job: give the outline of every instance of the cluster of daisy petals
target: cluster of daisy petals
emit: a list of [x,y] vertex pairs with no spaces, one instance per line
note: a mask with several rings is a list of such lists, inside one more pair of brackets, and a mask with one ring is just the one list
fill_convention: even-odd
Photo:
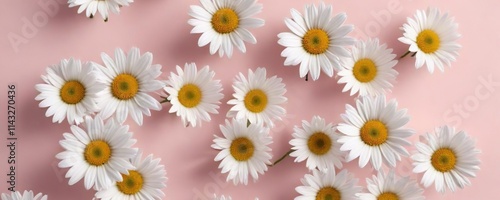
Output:
[[[227,104],[232,106],[226,115],[228,119],[220,127],[222,136],[214,135],[212,147],[219,151],[214,160],[218,163],[222,173],[227,173],[227,181],[247,185],[250,178],[255,181],[271,167],[287,156],[295,157],[295,162],[305,162],[309,170],[296,190],[299,194],[296,200],[324,199],[424,199],[423,191],[418,182],[408,176],[400,177],[392,170],[384,173],[383,166],[393,169],[406,156],[413,160],[413,173],[424,173],[420,183],[427,188],[434,183],[436,191],[443,192],[448,188],[452,191],[470,184],[469,177],[475,176],[480,164],[474,142],[467,133],[448,126],[437,127],[434,132],[423,135],[415,146],[417,151],[411,154],[405,149],[412,144],[407,139],[416,133],[405,126],[410,120],[405,109],[398,109],[396,100],[386,100],[385,93],[390,91],[398,73],[394,68],[398,62],[391,49],[377,39],[358,41],[348,36],[354,27],[345,23],[347,16],[343,12],[332,17],[332,5],[306,5],[303,13],[291,8],[291,17],[284,21],[290,32],[278,33],[278,43],[285,48],[280,55],[285,57],[284,65],[300,65],[299,76],[318,80],[322,72],[331,77],[338,74],[338,84],[345,84],[343,91],[358,95],[354,105],[346,105],[345,113],[341,114],[342,122],[335,125],[318,116],[295,127],[289,144],[293,147],[286,155],[273,163],[269,145],[273,142],[270,133],[275,121],[285,116],[286,90],[281,78],[267,75],[265,68],[249,69],[247,74],[239,73],[232,85],[234,92]],[[95,198],[104,199],[161,199],[167,178],[164,166],[150,155],[143,159],[141,151],[133,147],[136,141],[125,122],[129,117],[139,125],[143,124],[144,115],[151,116],[151,110],[161,111],[163,102],[170,104],[169,113],[175,113],[185,126],[198,126],[211,120],[210,114],[218,114],[219,104],[223,98],[221,80],[214,80],[215,73],[206,66],[200,69],[193,63],[176,67],[167,80],[157,80],[162,73],[160,64],[152,64],[153,55],[148,52],[143,54],[135,47],[127,53],[117,48],[112,57],[102,52],[102,64],[63,58],[59,64],[48,67],[46,75],[41,75],[45,84],[37,84],[39,107],[48,109],[44,115],[59,123],[67,119],[72,133],[64,133],[60,144],[65,150],[55,156],[60,159],[59,168],[70,168],[66,174],[71,186],[83,179],[85,188],[96,190]],[[246,53],[245,42],[256,43],[256,39],[248,29],[264,26],[264,20],[252,17],[264,8],[254,0],[200,0],[201,6],[193,5],[189,9],[191,33],[200,33],[199,47],[209,45],[210,54],[231,57],[235,48]],[[415,68],[420,68],[425,64],[431,74],[436,67],[441,71],[457,57],[460,46],[456,41],[460,36],[457,32],[458,26],[451,17],[435,8],[430,8],[425,11],[420,10],[402,26],[404,33],[398,40],[410,46],[406,55],[416,56]],[[118,12],[121,6],[127,6],[132,0],[69,0],[70,7],[80,6],[78,13],[85,11],[88,17],[95,17],[97,10],[106,21],[109,11]],[[358,180],[343,167],[344,163],[358,159],[360,169],[369,166],[379,172],[366,180],[368,187],[364,190],[357,185]],[[159,101],[149,94],[161,90],[167,95]],[[2,199],[16,199],[21,193],[14,193],[10,196],[2,193]],[[213,199],[232,199],[221,196]],[[33,196],[32,191],[23,194]]]

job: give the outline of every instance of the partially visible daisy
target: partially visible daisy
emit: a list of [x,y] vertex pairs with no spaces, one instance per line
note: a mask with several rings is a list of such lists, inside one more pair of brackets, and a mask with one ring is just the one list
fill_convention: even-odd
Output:
[[445,126],[436,128],[435,133],[428,133],[420,137],[421,142],[417,142],[416,147],[419,153],[412,155],[414,168],[413,173],[424,173],[421,182],[425,187],[429,187],[434,182],[436,191],[441,192],[445,192],[446,187],[454,192],[457,187],[462,188],[471,184],[468,177],[475,177],[476,173],[479,169],[480,160],[478,158],[479,150],[475,148],[475,143],[465,131],[455,132],[453,127]]
[[43,195],[42,193],[39,193],[35,195],[34,194],[32,191],[26,191],[26,190],[22,193],[18,191],[13,192],[9,195],[10,194],[2,193],[1,196],[1,200],[46,200],[48,199],[47,195]]
[[137,169],[128,171],[128,175],[124,174],[121,174],[123,181],[118,182],[113,186],[97,192],[94,196],[102,200],[123,199],[144,199],[157,200],[162,199],[165,195],[161,190],[166,187],[165,181],[167,181],[165,167],[160,164],[161,159],[157,158],[153,160],[153,155],[149,155],[142,161],[142,152],[139,152],[131,161],[132,165]]
[[275,76],[268,78],[266,76],[266,68],[256,68],[255,74],[250,68],[248,71],[248,79],[241,73],[237,76],[236,80],[233,84],[233,88],[235,92],[233,95],[234,99],[229,100],[227,104],[234,105],[227,113],[227,117],[234,117],[238,119],[242,119],[247,120],[251,123],[263,123],[273,128],[274,124],[272,120],[276,119],[281,120],[281,117],[285,115],[286,111],[281,105],[287,101],[287,98],[283,96],[286,92],[285,85],[282,81],[282,79]]
[[345,13],[337,14],[332,19],[332,6],[322,3],[317,7],[314,5],[305,5],[304,15],[295,9],[291,9],[292,18],[286,18],[285,23],[291,32],[285,32],[278,34],[279,39],[278,43],[286,48],[282,51],[281,56],[286,58],[283,65],[296,65],[300,64],[300,77],[305,77],[309,72],[312,76],[313,80],[317,80],[320,75],[320,70],[330,77],[334,75],[334,70],[341,70],[340,58],[349,56],[346,46],[354,44],[354,39],[346,35],[353,30],[353,25],[343,25],[347,17]]
[[45,84],[38,84],[34,87],[40,92],[35,98],[35,100],[41,101],[38,106],[43,108],[48,107],[46,114],[45,112],[46,117],[53,116],[52,121],[53,123],[57,122],[60,123],[66,118],[70,124],[78,124],[83,122],[83,117],[90,115],[99,110],[96,101],[97,97],[97,93],[104,89],[104,85],[96,81],[100,74],[96,72],[94,68],[89,63],[85,63],[82,67],[80,60],[71,59],[62,59],[59,64],[50,66],[46,70],[48,75],[43,75],[40,77],[44,80]]
[[403,37],[398,38],[400,42],[410,45],[409,52],[416,53],[416,59],[415,66],[417,69],[426,64],[428,71],[433,73],[435,66],[441,71],[444,72],[444,64],[451,66],[451,61],[455,61],[458,54],[458,50],[462,47],[457,42],[461,35],[457,32],[458,25],[454,20],[454,18],[448,16],[448,12],[443,15],[442,16],[438,8],[428,8],[426,11],[418,9],[414,17],[416,19],[408,18],[406,24],[401,28],[404,32]]
[[142,125],[143,121],[143,114],[147,116],[151,115],[150,109],[155,110],[161,110],[161,105],[159,101],[150,96],[147,92],[154,92],[164,87],[164,82],[155,79],[161,75],[161,65],[157,64],[152,65],[153,56],[149,51],[141,56],[139,48],[132,48],[127,55],[118,47],[115,51],[115,60],[106,54],[102,52],[101,57],[106,67],[100,65],[95,63],[103,74],[102,81],[107,86],[99,95],[98,105],[102,108],[100,115],[105,119],[114,114],[119,123],[123,123],[129,114],[137,124]]
[[128,126],[119,124],[112,120],[108,120],[105,125],[103,121],[98,115],[93,119],[86,116],[84,125],[81,127],[75,125],[71,126],[72,133],[63,133],[65,139],[58,142],[66,150],[57,154],[56,158],[61,160],[58,165],[61,168],[70,168],[66,174],[65,178],[70,178],[68,184],[73,185],[84,177],[84,185],[87,190],[91,188],[98,190],[106,189],[117,181],[122,181],[122,174],[128,174],[129,170],[133,170],[137,169],[128,161],[136,155],[137,149],[130,147],[137,141],[132,138],[132,133],[128,132]]
[[355,179],[347,170],[343,170],[339,173],[335,175],[334,169],[330,169],[324,172],[314,169],[311,174],[306,174],[301,181],[303,185],[295,188],[295,190],[302,196],[295,197],[294,200],[316,200],[318,199],[325,200],[329,199],[334,200],[354,200],[358,198],[354,195],[361,191],[361,187],[357,186],[358,179]]
[[214,71],[209,71],[209,67],[207,65],[198,71],[195,63],[189,64],[185,63],[184,71],[180,66],[176,66],[177,74],[171,73],[167,85],[164,89],[168,94],[168,99],[172,105],[169,111],[171,113],[176,112],[176,115],[181,117],[182,121],[185,125],[189,124],[194,127],[204,121],[210,121],[211,119],[209,113],[218,114],[219,104],[224,95],[221,93],[222,89],[222,85],[219,80],[213,80],[215,73]]
[[272,139],[269,134],[269,128],[264,127],[260,124],[250,124],[247,126],[247,120],[238,120],[232,119],[232,121],[226,120],[225,125],[220,125],[220,127],[223,137],[216,136],[211,147],[220,151],[215,158],[214,161],[221,161],[219,167],[222,173],[226,173],[229,172],[226,181],[232,180],[235,185],[239,183],[247,185],[250,174],[254,181],[254,182],[258,180],[258,174],[263,174],[269,168],[266,166],[271,164],[271,148],[268,146],[272,143]]
[[342,168],[343,156],[339,149],[340,149],[340,145],[337,141],[340,135],[336,132],[336,128],[330,123],[326,125],[325,119],[315,115],[310,122],[303,120],[302,123],[302,128],[295,126],[293,135],[294,139],[289,142],[292,146],[293,151],[289,156],[296,157],[295,162],[301,162],[307,159],[306,166],[311,170],[317,168],[325,172],[328,169],[332,169],[336,167],[338,169]]
[[406,109],[397,110],[397,103],[394,99],[386,103],[386,96],[378,96],[374,97],[368,96],[364,96],[356,101],[356,108],[350,105],[346,105],[346,113],[341,115],[344,121],[336,127],[344,135],[339,138],[338,142],[342,144],[340,151],[349,151],[346,159],[347,163],[359,157],[359,166],[364,167],[371,159],[371,164],[376,170],[380,169],[383,161],[387,166],[396,167],[396,162],[401,160],[401,155],[405,156],[409,156],[408,151],[403,147],[412,144],[405,139],[414,134],[413,130],[402,127],[409,122],[409,117],[406,113]]
[[116,14],[118,14],[120,10],[120,7],[124,6],[128,6],[130,5],[128,4],[133,2],[133,0],[68,0],[69,6],[70,7],[80,6],[78,10],[78,13],[82,13],[85,9],[86,11],[86,16],[90,18],[92,18],[96,15],[97,11],[99,12],[104,20],[104,21],[108,21],[109,14],[109,10]]
[[409,178],[408,176],[401,178],[395,175],[393,170],[386,174],[380,170],[377,176],[373,175],[372,179],[366,178],[368,193],[361,193],[355,194],[362,200],[424,200],[423,191],[415,180]]
[[188,24],[194,26],[190,33],[202,33],[198,41],[198,46],[202,47],[210,43],[210,54],[214,54],[219,50],[219,56],[223,57],[225,53],[229,59],[232,55],[234,46],[235,47],[245,54],[246,50],[244,42],[255,44],[257,40],[248,29],[260,27],[264,25],[264,20],[251,17],[261,11],[263,6],[256,3],[256,0],[200,0],[202,6],[192,5],[190,6],[189,15],[194,18],[188,20]]
[[346,83],[345,87],[343,88],[343,92],[350,90],[350,94],[351,96],[357,93],[360,95],[381,95],[390,90],[393,86],[392,84],[395,80],[398,73],[393,67],[397,64],[397,60],[393,59],[397,56],[392,53],[392,49],[387,49],[387,45],[385,44],[380,45],[378,39],[370,39],[367,41],[358,41],[351,51],[351,56],[344,60],[344,68],[337,74],[342,77],[339,79],[338,83]]

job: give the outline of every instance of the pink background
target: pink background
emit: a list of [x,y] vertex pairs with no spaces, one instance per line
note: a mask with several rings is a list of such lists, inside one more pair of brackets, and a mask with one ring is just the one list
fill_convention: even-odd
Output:
[[[277,44],[277,34],[288,30],[283,21],[285,17],[290,17],[289,9],[295,8],[303,12],[304,5],[321,2],[317,0],[276,1],[260,0],[265,9],[257,17],[265,19],[266,23],[264,27],[251,30],[259,42],[255,45],[247,44],[247,53],[235,52],[231,59],[210,55],[207,47],[199,48],[196,43],[200,35],[189,34],[191,26],[187,24],[189,5],[199,4],[198,0],[155,0],[137,1],[129,7],[124,7],[119,15],[111,14],[109,22],[105,23],[98,17],[90,19],[76,13],[76,8],[68,8],[64,0],[59,0],[54,12],[46,12],[40,5],[54,0],[26,0],[20,1],[2,0],[0,24],[0,54],[2,69],[0,77],[0,192],[6,192],[7,154],[6,110],[7,84],[16,83],[17,135],[17,190],[29,189],[49,195],[49,199],[91,199],[94,192],[85,190],[82,181],[73,186],[68,186],[64,175],[67,170],[57,168],[56,154],[63,150],[58,144],[63,132],[70,132],[68,123],[52,124],[50,118],[43,117],[46,110],[39,108],[34,98],[37,94],[34,85],[42,82],[40,75],[44,73],[47,66],[58,63],[61,59],[73,57],[86,61],[100,61],[100,52],[112,54],[115,48],[120,47],[127,51],[134,46],[154,54],[153,62],[163,65],[162,80],[177,65],[182,65],[186,62],[195,62],[199,66],[209,65],[216,73],[216,78],[222,80],[225,97],[218,115],[214,115],[211,123],[203,123],[202,128],[183,127],[180,118],[168,113],[169,106],[165,104],[162,111],[152,112],[152,117],[145,118],[143,127],[137,126],[131,119],[127,122],[138,141],[135,146],[162,159],[161,163],[166,166],[168,179],[165,199],[201,199],[212,193],[231,195],[235,200],[247,200],[257,196],[264,200],[292,199],[298,195],[294,190],[307,170],[304,163],[294,163],[292,158],[287,158],[279,165],[271,168],[255,183],[235,186],[224,182],[226,175],[222,175],[213,159],[218,152],[210,148],[214,134],[220,134],[218,126],[224,121],[232,91],[231,84],[237,72],[246,72],[248,68],[267,67],[268,74],[282,77],[287,89],[288,102],[285,106],[288,113],[283,122],[278,122],[272,133],[274,143],[271,145],[274,161],[288,151],[293,126],[300,125],[301,120],[310,120],[313,115],[318,115],[335,124],[340,122],[340,114],[344,112],[345,104],[352,104],[355,98],[341,92],[343,85],[338,85],[335,79],[322,74],[320,80],[306,82],[298,76],[298,66],[284,68],[280,52],[285,48]],[[426,69],[415,70],[414,58],[408,57],[398,62],[396,69],[400,73],[392,93],[388,97],[397,99],[401,108],[407,108],[412,120],[407,126],[415,129],[418,133],[410,139],[415,142],[420,134],[431,131],[437,126],[449,124],[466,131],[476,140],[482,162],[476,178],[471,179],[473,185],[453,193],[438,194],[433,187],[425,190],[426,199],[494,199],[500,180],[500,166],[498,150],[500,109],[498,105],[500,95],[500,75],[497,62],[500,39],[499,13],[500,1],[423,1],[401,0],[365,1],[325,0],[327,4],[332,4],[334,13],[346,12],[348,16],[347,23],[355,25],[356,29],[351,35],[358,38],[377,37],[400,55],[409,47],[396,40],[403,34],[399,29],[408,17],[412,17],[416,10],[434,6],[455,16],[462,37],[458,42],[463,46],[457,61],[443,73],[438,71],[431,75]],[[365,177],[375,172],[369,168],[359,169],[356,160],[344,166],[360,180],[358,184],[365,186]],[[421,175],[411,174],[411,163],[406,157],[398,166],[396,171],[402,175],[410,175],[420,180]],[[12,46],[8,36],[14,34],[24,37],[27,43]],[[22,29],[29,23],[34,23],[35,31],[30,32]],[[486,88],[484,80],[492,79],[495,83]],[[461,107],[464,112],[456,112],[455,108]]]

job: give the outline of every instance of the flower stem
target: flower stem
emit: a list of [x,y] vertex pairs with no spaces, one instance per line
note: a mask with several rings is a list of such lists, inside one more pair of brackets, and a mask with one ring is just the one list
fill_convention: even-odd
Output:
[[305,81],[308,81],[309,73],[307,73],[305,77]]
[[410,56],[413,57],[415,56],[417,52],[415,52]]
[[267,165],[271,167],[274,166],[283,160],[288,156],[295,150],[292,149],[290,150],[280,158],[271,165]]
[[162,96],[159,97],[163,98],[163,100],[159,102],[162,103],[168,103],[171,101],[167,99],[169,98]]
[[411,51],[408,51],[399,58],[401,59],[407,56]]

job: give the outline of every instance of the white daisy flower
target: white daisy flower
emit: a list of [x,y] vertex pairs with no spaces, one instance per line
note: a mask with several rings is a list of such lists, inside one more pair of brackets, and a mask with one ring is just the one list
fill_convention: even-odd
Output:
[[325,172],[314,169],[311,174],[306,174],[301,181],[303,185],[295,188],[295,190],[302,196],[295,197],[294,200],[315,200],[320,199],[324,200],[328,199],[337,200],[354,200],[358,198],[354,195],[361,191],[361,187],[357,186],[358,179],[353,178],[352,174],[348,173],[348,170],[343,170],[339,173],[335,175],[334,169],[329,169]]
[[337,141],[339,137],[335,127],[330,123],[326,125],[325,119],[318,116],[314,116],[310,123],[304,120],[302,122],[302,128],[295,126],[293,135],[294,139],[289,142],[292,146],[293,151],[289,156],[296,157],[295,162],[301,162],[307,159],[306,166],[311,170],[317,168],[323,171],[336,167],[338,169],[342,168],[343,156],[340,150],[340,145]]
[[169,95],[168,99],[172,105],[169,111],[171,113],[176,112],[177,116],[180,116],[184,125],[189,124],[194,127],[204,121],[210,121],[211,119],[209,113],[218,114],[218,112],[220,101],[224,96],[222,93],[222,85],[219,80],[213,80],[215,73],[214,71],[209,71],[209,67],[207,65],[198,71],[195,63],[189,64],[185,63],[184,71],[180,66],[176,66],[177,74],[171,73],[167,85],[164,89]]
[[423,191],[415,180],[409,178],[408,176],[401,178],[395,175],[393,170],[387,174],[380,170],[377,176],[373,175],[372,179],[366,178],[368,193],[356,193],[360,200],[420,200],[424,200]]
[[479,169],[480,160],[478,158],[479,150],[475,148],[475,143],[466,132],[462,131],[456,133],[454,127],[444,126],[436,129],[434,133],[428,133],[420,138],[421,142],[416,143],[416,147],[419,152],[411,156],[414,162],[413,173],[424,173],[421,182],[425,187],[429,187],[433,183],[435,183],[435,189],[440,192],[444,192],[447,186],[453,193],[458,187],[461,188],[471,184],[468,177],[475,177],[476,173]]
[[356,101],[356,108],[350,105],[346,105],[346,113],[341,115],[345,123],[341,123],[336,127],[344,135],[339,138],[338,142],[342,144],[340,151],[349,151],[345,161],[349,162],[359,157],[359,167],[364,167],[371,159],[371,164],[376,170],[380,169],[383,161],[386,165],[396,167],[396,162],[401,160],[401,155],[405,156],[409,156],[408,151],[403,147],[412,144],[405,139],[414,134],[414,130],[402,128],[409,122],[409,117],[406,113],[406,109],[397,110],[397,103],[394,99],[386,103],[386,96],[378,96],[374,97],[368,96],[363,96]]
[[93,187],[97,190],[105,189],[113,184],[117,181],[122,181],[122,174],[128,174],[128,170],[135,170],[135,167],[128,161],[136,155],[137,149],[130,147],[137,141],[132,138],[132,133],[128,132],[128,126],[123,126],[117,123],[113,120],[108,120],[105,125],[103,121],[98,115],[93,119],[87,116],[82,128],[75,125],[71,126],[72,133],[63,133],[64,139],[59,142],[65,151],[58,153],[55,157],[61,160],[58,165],[61,168],[70,168],[64,177],[69,178],[69,185],[73,185],[84,177],[84,185],[87,190]]
[[202,7],[195,5],[190,6],[189,15],[194,18],[188,20],[188,24],[194,26],[190,33],[202,33],[198,41],[198,46],[202,47],[210,43],[210,54],[214,54],[219,50],[219,56],[223,57],[225,53],[229,59],[232,55],[234,46],[244,53],[246,52],[246,48],[244,42],[255,44],[257,40],[248,29],[260,27],[264,25],[264,20],[251,17],[261,11],[263,6],[256,3],[256,0],[200,0]]
[[142,125],[143,121],[143,114],[147,116],[151,115],[150,109],[155,110],[161,110],[161,103],[146,93],[156,91],[164,87],[164,82],[155,79],[161,75],[161,65],[157,64],[152,65],[153,56],[149,51],[141,56],[139,48],[132,48],[127,55],[118,47],[115,51],[115,60],[106,54],[102,52],[101,57],[106,67],[95,64],[103,74],[103,80],[107,88],[100,94],[98,104],[102,109],[100,112],[104,120],[114,114],[119,123],[123,123],[129,114],[137,124]]
[[152,154],[149,155],[142,161],[142,152],[139,152],[131,161],[132,165],[137,169],[128,171],[128,175],[122,174],[121,173],[123,181],[118,182],[113,186],[103,190],[99,191],[94,196],[102,200],[123,199],[143,199],[158,200],[162,199],[165,195],[161,190],[166,187],[165,181],[167,181],[165,167],[160,164],[161,159],[159,158],[154,159]]
[[56,122],[60,123],[66,118],[70,124],[78,124],[83,122],[83,117],[98,111],[99,109],[96,102],[97,97],[97,93],[104,89],[104,85],[96,81],[99,75],[89,63],[85,63],[83,67],[80,60],[68,59],[70,60],[62,59],[58,65],[52,65],[46,69],[48,75],[43,75],[40,77],[44,80],[45,84],[38,84],[34,87],[40,92],[35,98],[35,100],[40,101],[39,107],[48,108],[45,114],[47,118],[53,115],[52,122]]
[[104,21],[108,21],[109,14],[109,10],[110,11],[114,13],[117,14],[120,12],[120,7],[125,6],[130,6],[128,5],[134,1],[132,0],[68,0],[69,6],[70,7],[74,7],[79,6],[78,12],[79,14],[86,10],[86,16],[90,18],[92,18],[96,15],[97,11],[99,12],[104,20]]
[[34,194],[32,191],[26,191],[26,190],[22,193],[18,191],[12,192],[11,193],[11,194],[2,193],[1,196],[1,200],[46,200],[48,199],[47,195],[43,195],[42,193],[39,193],[35,195]]
[[397,56],[392,53],[392,49],[387,49],[387,45],[385,44],[380,45],[378,39],[370,39],[367,41],[358,41],[351,51],[351,56],[344,60],[344,68],[337,74],[342,77],[339,79],[338,83],[346,83],[345,87],[343,88],[343,92],[350,90],[350,94],[351,96],[357,93],[360,95],[381,95],[390,90],[393,86],[392,84],[395,80],[398,73],[393,67],[397,64],[397,60],[393,59]]
[[266,68],[258,68],[254,73],[250,68],[248,71],[248,79],[241,73],[237,76],[236,80],[233,84],[233,88],[235,92],[233,95],[234,99],[229,100],[227,104],[234,105],[227,113],[227,117],[234,117],[238,119],[243,119],[247,120],[251,123],[263,123],[271,127],[274,127],[273,119],[281,120],[281,117],[285,115],[286,111],[281,105],[287,101],[287,98],[283,96],[286,91],[284,82],[282,84],[282,79],[275,76],[268,78],[266,76]]
[[435,66],[441,71],[444,72],[444,64],[451,66],[451,61],[455,61],[458,54],[458,50],[462,47],[457,42],[458,38],[460,38],[460,34],[457,32],[458,24],[454,22],[454,18],[448,16],[448,13],[441,15],[440,11],[436,8],[428,8],[426,11],[422,10],[418,10],[414,17],[416,19],[408,18],[406,24],[403,25],[402,29],[404,32],[403,37],[397,39],[402,42],[410,45],[408,54],[410,52],[416,53],[416,59],[415,66],[417,69],[423,66],[425,62],[429,72],[433,73]]
[[345,35],[353,30],[353,25],[343,25],[347,17],[345,13],[337,14],[332,19],[332,6],[322,3],[317,7],[314,5],[306,5],[304,15],[295,9],[291,9],[292,18],[286,18],[285,23],[292,32],[285,32],[278,34],[279,39],[278,43],[286,48],[282,51],[281,56],[286,58],[283,65],[296,65],[300,64],[300,77],[305,77],[309,72],[312,76],[313,80],[318,80],[321,70],[330,77],[334,75],[334,70],[341,70],[340,58],[350,56],[345,46],[354,44],[354,39]]
[[235,185],[241,182],[246,186],[248,182],[248,176],[251,175],[255,183],[258,179],[258,174],[263,174],[269,168],[266,166],[271,164],[271,148],[268,146],[272,143],[272,139],[269,134],[269,129],[258,124],[249,124],[247,127],[247,122],[243,120],[238,120],[232,119],[232,121],[226,120],[225,125],[220,125],[220,127],[223,137],[216,136],[211,147],[218,150],[221,150],[214,159],[215,162],[221,161],[219,167],[222,173],[226,173],[229,172],[226,181],[232,180]]

